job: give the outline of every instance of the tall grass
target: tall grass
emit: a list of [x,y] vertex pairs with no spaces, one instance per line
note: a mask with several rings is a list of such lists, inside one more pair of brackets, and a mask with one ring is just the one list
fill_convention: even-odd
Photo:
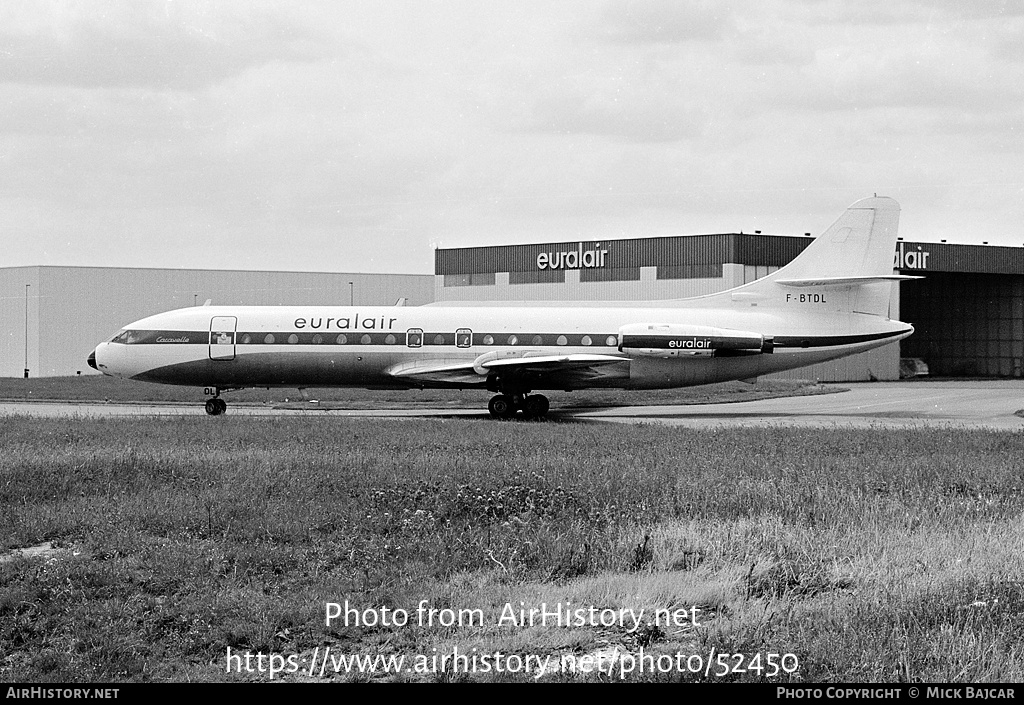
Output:
[[650,426],[278,418],[38,420],[5,417],[0,462],[0,540],[7,549],[51,542],[62,551],[46,561],[13,560],[0,564],[0,676],[7,680],[222,679],[225,648],[302,653],[326,643],[354,652],[423,652],[454,644],[485,644],[521,652],[585,651],[608,639],[635,649],[637,636],[623,631],[325,627],[324,601],[413,609],[422,598],[434,605],[485,609],[491,618],[505,603],[541,601],[646,608],[699,605],[705,615],[700,628],[684,633],[650,631],[650,649],[794,652],[800,659],[798,678],[810,681],[1021,680],[1024,636],[1024,520],[1024,435],[950,430],[692,430]]

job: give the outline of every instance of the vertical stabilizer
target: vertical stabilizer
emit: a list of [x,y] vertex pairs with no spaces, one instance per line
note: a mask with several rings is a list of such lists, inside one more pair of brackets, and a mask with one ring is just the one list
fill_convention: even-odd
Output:
[[892,287],[896,281],[905,277],[894,276],[894,257],[900,208],[896,200],[885,197],[873,197],[860,200],[849,207],[842,216],[790,263],[766,277],[723,293],[731,296],[734,301],[755,300],[762,297],[773,301],[789,300],[779,292],[799,292],[798,300],[829,302],[820,311],[852,312],[887,317]]
[[794,260],[771,276],[778,279],[800,279],[892,275],[900,209],[896,200],[885,197],[874,197],[860,200],[849,207],[845,213]]

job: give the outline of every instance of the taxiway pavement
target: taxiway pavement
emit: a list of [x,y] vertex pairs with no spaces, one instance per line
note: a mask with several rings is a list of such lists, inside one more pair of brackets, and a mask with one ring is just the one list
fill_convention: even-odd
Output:
[[[1004,380],[1000,381],[925,381],[864,383],[844,385],[849,390],[831,394],[790,397],[731,403],[572,409],[558,407],[559,403],[572,397],[555,398],[550,418],[623,423],[653,423],[692,427],[748,427],[752,426],[889,428],[952,427],[1019,431],[1024,430],[1024,419],[1017,413],[1024,409],[1024,381]],[[50,402],[0,402],[0,415],[25,415],[37,417],[205,416],[202,404],[138,404]],[[280,409],[269,406],[232,404],[227,413],[232,416],[308,416],[420,418],[435,417],[487,418],[486,410],[426,408],[368,410],[323,409],[312,403],[306,409]]]

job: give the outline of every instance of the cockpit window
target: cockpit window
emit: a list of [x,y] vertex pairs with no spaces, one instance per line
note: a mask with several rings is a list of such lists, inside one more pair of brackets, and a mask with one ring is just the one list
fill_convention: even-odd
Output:
[[128,344],[131,331],[124,330],[119,332],[116,336],[111,339],[110,343],[115,343]]
[[154,331],[145,331],[123,330],[116,335],[110,342],[112,343],[131,344],[136,344],[144,341],[147,335],[153,335]]

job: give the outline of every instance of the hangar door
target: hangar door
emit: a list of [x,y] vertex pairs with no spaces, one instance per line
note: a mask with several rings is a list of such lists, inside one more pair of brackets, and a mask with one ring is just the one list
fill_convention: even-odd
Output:
[[1024,276],[1007,274],[980,274],[928,272],[923,280],[903,283],[900,288],[900,319],[915,326],[915,333],[901,342],[901,356],[922,358],[928,365],[930,374],[936,376],[1024,377]]

